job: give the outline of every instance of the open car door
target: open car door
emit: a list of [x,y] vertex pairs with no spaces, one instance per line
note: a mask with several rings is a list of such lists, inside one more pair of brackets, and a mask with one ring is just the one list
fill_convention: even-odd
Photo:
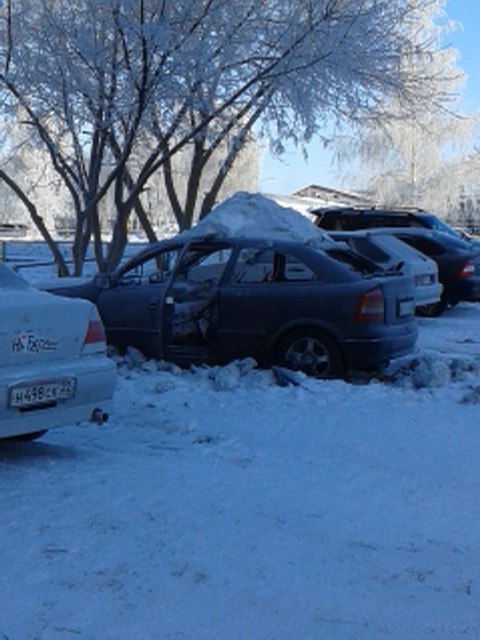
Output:
[[217,322],[218,312],[218,289],[232,253],[232,247],[225,243],[199,243],[191,243],[179,260],[167,289],[163,303],[162,320],[162,337],[164,358],[181,364],[188,361],[208,362],[210,355],[215,349],[218,332]]

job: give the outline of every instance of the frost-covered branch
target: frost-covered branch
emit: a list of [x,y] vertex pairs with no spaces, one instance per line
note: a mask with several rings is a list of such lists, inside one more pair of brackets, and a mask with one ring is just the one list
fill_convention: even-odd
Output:
[[101,215],[111,217],[112,206],[116,212],[116,225],[125,225],[129,216],[160,171],[170,174],[177,158],[193,157],[184,198],[170,190],[172,205],[182,216],[199,199],[193,194],[209,171],[214,154],[225,154],[219,165],[222,170],[203,191],[214,193],[234,164],[234,151],[247,141],[254,122],[257,132],[279,150],[288,139],[298,145],[320,133],[329,119],[339,122],[377,120],[389,117],[388,101],[394,100],[411,110],[442,103],[448,96],[444,81],[452,69],[434,71],[424,62],[439,49],[431,27],[443,10],[444,0],[223,0],[178,0],[171,2],[152,0],[47,0],[6,0],[1,9],[0,115],[15,120],[20,106],[28,112],[29,122],[70,197],[77,221],[75,251],[77,270],[81,270],[83,257],[92,234],[102,268],[112,268],[101,254]]

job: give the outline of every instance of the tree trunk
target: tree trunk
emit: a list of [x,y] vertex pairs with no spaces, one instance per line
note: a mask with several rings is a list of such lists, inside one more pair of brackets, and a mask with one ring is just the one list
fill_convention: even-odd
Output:
[[71,275],[65,260],[56,243],[46,227],[42,217],[38,213],[36,208],[18,184],[13,180],[2,170],[0,170],[0,179],[4,181],[15,193],[20,199],[26,207],[33,222],[41,234],[50,250],[57,266],[58,275],[62,277]]

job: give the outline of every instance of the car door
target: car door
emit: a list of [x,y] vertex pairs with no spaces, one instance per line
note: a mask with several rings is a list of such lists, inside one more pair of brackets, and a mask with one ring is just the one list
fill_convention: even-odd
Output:
[[162,339],[161,335],[163,302],[174,266],[182,250],[182,245],[160,249],[139,262],[134,261],[130,267],[119,274],[110,285],[101,292],[96,303],[100,311],[107,333],[108,342],[123,351],[127,346],[133,346],[149,357],[160,358],[162,354]]
[[307,317],[311,314],[309,296],[312,281],[317,278],[308,266],[291,254],[268,247],[243,247],[234,260],[228,277],[223,284],[219,293],[218,306],[218,344],[225,360],[236,358],[253,357],[260,363],[268,362],[271,342],[278,330],[301,317]]
[[218,330],[218,309],[219,287],[232,254],[232,247],[228,243],[194,242],[189,245],[182,255],[167,286],[162,303],[162,340],[163,358],[180,363],[203,362],[216,361]]

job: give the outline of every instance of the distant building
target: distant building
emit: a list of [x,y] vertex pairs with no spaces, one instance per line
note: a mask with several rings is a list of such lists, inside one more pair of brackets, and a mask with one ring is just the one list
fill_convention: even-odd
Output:
[[308,199],[313,202],[316,207],[347,206],[373,206],[374,202],[368,194],[357,194],[338,190],[317,185],[309,185],[291,194],[296,198]]
[[21,238],[26,237],[28,232],[29,228],[26,224],[21,223],[1,222],[0,225],[0,238]]
[[373,202],[366,197],[359,194],[354,194],[316,185],[309,185],[289,195],[281,195],[269,193],[263,194],[280,205],[294,210],[313,220],[316,216],[310,212],[320,208],[325,208],[345,206],[351,207],[354,206],[360,207],[373,206]]

